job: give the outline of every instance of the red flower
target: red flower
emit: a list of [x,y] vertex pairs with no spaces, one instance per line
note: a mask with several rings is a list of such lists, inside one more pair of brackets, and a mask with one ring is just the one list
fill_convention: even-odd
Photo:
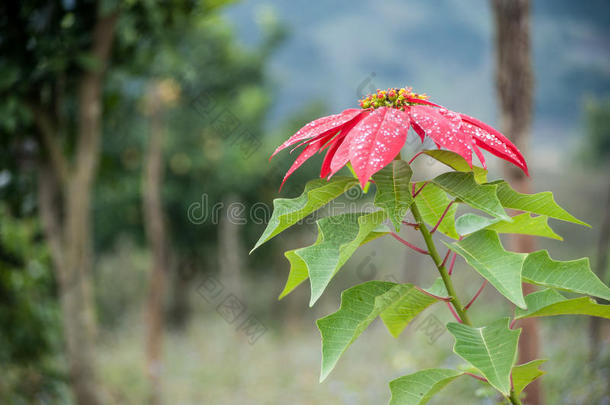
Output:
[[280,151],[298,143],[297,147],[306,146],[285,175],[282,185],[293,172],[317,152],[327,151],[322,166],[320,176],[329,178],[350,161],[362,187],[366,185],[371,176],[391,162],[400,152],[407,138],[407,131],[411,126],[423,141],[426,135],[433,140],[439,149],[443,148],[461,154],[472,167],[472,152],[474,152],[485,167],[485,161],[480,148],[516,165],[527,174],[528,170],[523,156],[513,143],[492,127],[472,117],[451,111],[427,100],[428,96],[413,93],[410,88],[380,90],[360,101],[361,109],[348,109],[339,114],[321,118],[307,124],[285,142],[277,148],[272,157]]

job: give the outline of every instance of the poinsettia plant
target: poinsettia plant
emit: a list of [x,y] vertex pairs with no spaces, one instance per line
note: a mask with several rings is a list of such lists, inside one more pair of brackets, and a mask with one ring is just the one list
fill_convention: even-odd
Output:
[[[462,376],[474,377],[493,387],[511,404],[520,404],[524,388],[544,373],[538,368],[544,359],[516,365],[519,330],[514,323],[522,318],[576,314],[610,318],[610,305],[600,305],[590,296],[610,300],[610,289],[592,272],[587,258],[569,261],[554,261],[545,250],[524,254],[504,250],[499,235],[509,233],[561,239],[547,224],[550,218],[587,226],[558,205],[550,192],[527,194],[517,192],[504,180],[488,181],[482,149],[517,166],[527,174],[527,164],[519,150],[501,133],[481,121],[431,102],[426,95],[414,93],[411,88],[381,90],[359,101],[361,109],[351,109],[310,122],[276,149],[275,154],[291,145],[304,148],[287,173],[283,182],[311,156],[326,151],[319,178],[308,182],[300,197],[274,199],[274,211],[265,230],[253,250],[354,187],[376,186],[374,203],[378,210],[371,212],[349,212],[317,220],[318,238],[312,245],[285,252],[291,268],[281,298],[309,279],[312,305],[318,300],[332,279],[359,247],[376,239],[390,235],[407,247],[429,256],[440,277],[429,287],[383,281],[369,281],[342,291],[340,310],[317,321],[322,338],[321,380],[327,378],[342,354],[376,318],[380,317],[392,336],[397,337],[417,315],[431,305],[444,302],[456,320],[445,326],[455,339],[454,352],[470,364],[466,369],[435,368],[419,371],[390,382],[391,405],[409,405],[424,404],[443,387]],[[491,323],[481,324],[471,319],[468,312],[487,283],[516,306],[511,316],[503,316]],[[450,277],[458,254],[485,280],[480,289],[465,305]],[[423,153],[447,166],[446,172],[428,180],[413,181],[410,163]],[[410,128],[423,140],[429,136],[439,149],[421,151],[407,161],[400,156]],[[398,236],[402,226],[421,235],[423,245],[417,246]],[[456,218],[458,204],[466,205],[482,214],[466,213]],[[540,286],[536,292],[523,296],[522,282]],[[353,176],[334,176],[346,164],[350,167]],[[473,152],[483,167],[473,165]],[[565,292],[582,295],[566,297]]]

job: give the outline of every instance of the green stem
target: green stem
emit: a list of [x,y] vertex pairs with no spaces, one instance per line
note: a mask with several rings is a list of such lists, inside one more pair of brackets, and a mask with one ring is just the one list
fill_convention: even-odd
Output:
[[514,390],[512,391],[511,392],[509,398],[510,402],[514,405],[522,405],[522,403],[517,395]]
[[427,246],[429,254],[432,258],[441,276],[447,290],[447,291],[451,297],[451,302],[456,311],[463,323],[472,326],[472,323],[460,302],[458,298],[450,276],[449,275],[445,266],[437,250],[431,234],[427,227],[425,225],[420,212],[415,203],[412,203],[411,210],[417,223],[419,224],[419,228]]
[[[472,326],[472,323],[458,298],[454,287],[451,278],[448,273],[444,263],[437,251],[436,246],[433,240],[431,233],[425,225],[420,212],[415,203],[413,203],[411,209],[416,222],[419,226],[420,231],[425,241],[429,254],[432,258],[441,276],[447,290],[451,297],[451,303],[464,324]],[[522,403],[515,392],[511,391],[509,398],[508,398],[513,405],[522,405]]]

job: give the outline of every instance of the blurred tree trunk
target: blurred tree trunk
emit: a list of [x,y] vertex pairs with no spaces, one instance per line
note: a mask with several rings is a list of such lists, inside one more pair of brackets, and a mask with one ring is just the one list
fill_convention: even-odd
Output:
[[178,259],[175,267],[176,271],[172,272],[169,288],[169,299],[167,312],[168,322],[168,326],[176,330],[183,330],[185,329],[191,314],[191,308],[188,291],[192,281],[196,274],[196,267],[192,259],[183,257]]
[[[533,79],[530,49],[530,7],[529,0],[492,0],[496,31],[497,73],[497,87],[501,113],[501,130],[526,156],[531,129],[533,98]],[[523,328],[519,346],[519,361],[523,363],[539,358],[539,331],[536,317],[519,321],[519,326]],[[518,192],[531,193],[531,180],[517,167],[507,164],[504,169],[506,179]],[[513,250],[525,253],[535,251],[535,242],[532,236],[524,235],[513,235],[511,242]],[[543,403],[542,390],[538,379],[526,388],[526,403],[530,405],[539,405]],[[533,292],[533,286],[524,283],[524,294]]]
[[66,342],[72,388],[77,405],[102,405],[102,390],[97,377],[95,355],[95,342],[96,326],[91,271],[91,202],[92,188],[97,170],[101,132],[102,92],[104,71],[110,55],[117,15],[113,13],[98,18],[93,30],[92,55],[99,64],[97,68],[84,73],[78,88],[78,110],[75,154],[73,163],[63,152],[59,136],[61,129],[56,107],[45,108],[38,99],[32,99],[30,106],[38,131],[41,147],[45,152],[39,168],[39,208],[45,234],[48,243],[57,277],[63,318],[64,337]]
[[162,102],[161,83],[155,83],[151,88],[147,96],[147,103],[150,126],[150,136],[146,160],[142,196],[145,230],[152,256],[151,271],[150,275],[146,308],[146,326],[147,330],[146,347],[146,369],[149,380],[149,400],[150,404],[156,405],[161,403],[161,382],[163,334],[164,324],[164,304],[167,279],[168,255],[168,247],[161,191],[163,180],[163,156],[164,126],[163,121],[164,107]]
[[240,226],[245,220],[243,213],[243,204],[238,196],[234,194],[230,194],[224,199],[225,215],[221,216],[218,229],[220,278],[225,287],[239,299],[243,299],[243,285],[242,280],[243,260],[244,250],[241,242],[240,231]]

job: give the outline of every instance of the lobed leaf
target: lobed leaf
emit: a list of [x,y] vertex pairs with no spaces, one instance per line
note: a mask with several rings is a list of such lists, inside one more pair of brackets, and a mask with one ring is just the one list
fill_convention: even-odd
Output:
[[410,185],[410,180],[412,175],[412,171],[408,163],[401,160],[394,160],[373,176],[377,190],[374,201],[375,205],[385,210],[398,233],[403,220],[413,202]]
[[525,388],[532,382],[546,373],[538,368],[542,364],[548,360],[542,359],[539,360],[535,360],[518,366],[514,366],[512,370],[512,376],[513,388],[517,396],[521,394]]
[[[280,300],[291,292],[304,281],[308,279],[309,276],[307,264],[296,252],[303,248],[286,251],[284,254],[290,264],[290,269],[287,281],[283,290],[278,298]],[[387,234],[387,231],[377,228],[372,231],[361,241],[360,246]],[[314,244],[322,243],[323,239],[323,233],[318,231],[318,238]]]
[[487,326],[479,328],[457,323],[451,323],[447,325],[449,332],[453,334],[455,338],[454,352],[477,368],[489,383],[505,395],[508,395],[511,389],[510,374],[516,359],[518,341],[521,330],[510,330],[509,325],[509,318],[503,318]]
[[546,250],[530,253],[523,264],[522,278],[526,282],[547,287],[553,287],[572,292],[594,296],[610,300],[610,288],[603,283],[593,272],[590,267],[589,258],[582,258],[577,260],[565,261],[556,261],[551,259]]
[[340,309],[334,313],[318,320],[317,325],[320,331],[322,339],[322,361],[320,381],[324,380],[332,370],[340,357],[345,351],[372,322],[379,314],[379,309],[375,307],[376,297],[381,296],[397,284],[390,282],[370,281],[345,290],[341,295],[341,302]]
[[487,170],[477,166],[470,166],[464,157],[457,153],[451,151],[439,149],[432,150],[426,150],[421,152],[448,166],[457,171],[464,172],[473,172],[475,181],[478,183],[483,183],[487,182]]
[[284,254],[290,263],[290,271],[286,285],[279,298],[281,299],[309,277],[311,286],[311,296],[310,305],[314,304],[319,298],[328,284],[339,270],[352,255],[359,246],[386,234],[388,232],[378,232],[378,227],[387,217],[384,211],[377,211],[369,214],[361,213],[349,213],[323,218],[317,221],[318,237],[315,243],[310,246],[289,251]]
[[532,216],[528,213],[520,214],[512,217],[513,222],[504,221],[498,218],[487,218],[471,213],[467,213],[456,219],[456,230],[461,235],[465,235],[476,232],[481,229],[488,229],[501,233],[524,234],[563,240],[563,238],[555,233],[548,224],[548,217],[544,216]]
[[522,267],[527,255],[522,253],[515,253],[506,251],[501,244],[498,234],[494,231],[483,229],[472,234],[460,241],[450,244],[443,241],[444,244],[464,258],[479,274],[487,280],[503,295],[517,306],[525,308],[526,306],[522,290]]
[[586,315],[610,319],[610,305],[605,305],[599,304],[590,297],[583,297],[571,299],[567,299],[555,290],[550,289],[546,289],[527,295],[526,300],[528,309],[524,310],[517,308],[515,314],[515,319],[546,316],[567,315]]
[[458,198],[463,202],[490,215],[509,221],[511,220],[504,210],[496,194],[496,185],[492,184],[479,184],[475,181],[473,172],[463,173],[465,172],[449,172],[439,175],[431,181],[435,184],[440,187],[448,193]]
[[455,370],[445,369],[436,369],[430,369],[419,371],[415,373],[401,377],[390,382],[391,398],[389,405],[424,405],[438,392],[452,381],[465,373]]
[[448,294],[442,282],[442,279],[438,278],[432,287],[426,290],[422,290],[410,284],[404,284],[398,285],[383,295],[377,298],[376,306],[379,306],[382,310],[380,317],[393,337],[397,337],[415,317],[429,306],[438,301],[435,296],[439,297],[443,299],[448,299]]
[[[435,297],[425,292],[412,284],[398,284],[390,282],[370,281],[345,290],[342,294],[340,309],[336,312],[318,320],[317,324],[322,336],[322,356],[321,381],[325,379],[332,370],[343,353],[351,345],[376,317],[380,316],[392,334],[396,336],[406,327],[409,322],[430,305],[438,301]],[[438,291],[437,282],[432,289]]]
[[[290,267],[288,278],[284,288],[278,298],[281,300],[303,282],[308,279],[309,275],[306,262],[297,254],[295,250],[286,251],[284,254],[289,261]],[[319,233],[318,239],[319,241],[321,233]]]
[[265,230],[250,253],[267,241],[339,196],[357,184],[358,180],[353,178],[337,176],[328,181],[324,179],[318,179],[310,181],[306,184],[304,191],[299,197],[290,199],[286,198],[277,199],[273,200],[274,210]]
[[[451,201],[442,189],[433,184],[429,183],[423,188],[415,198],[415,203],[421,214],[424,221],[433,226],[437,223],[448,205]],[[437,230],[438,231],[454,239],[458,239],[459,235],[456,231],[454,222],[455,214],[457,210],[457,205],[453,204],[443,219]],[[416,189],[422,188],[424,182],[416,183]]]
[[526,194],[520,193],[511,188],[506,181],[500,180],[488,184],[497,185],[497,195],[503,207],[547,216],[549,217],[590,227],[590,225],[584,222],[579,220],[570,214],[556,203],[551,192],[542,192],[534,194]]

